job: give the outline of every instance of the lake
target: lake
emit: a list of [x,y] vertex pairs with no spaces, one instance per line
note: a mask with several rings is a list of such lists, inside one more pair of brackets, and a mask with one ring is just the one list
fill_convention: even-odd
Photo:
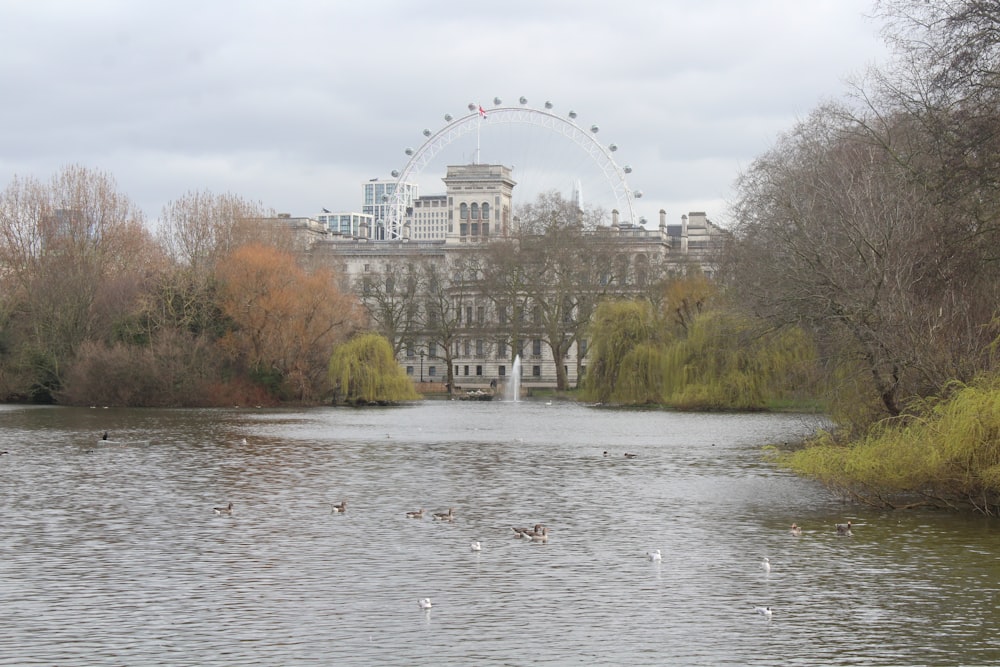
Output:
[[[843,502],[819,485],[775,468],[763,456],[764,445],[803,438],[823,423],[810,415],[710,414],[605,409],[570,402],[427,402],[394,408],[159,410],[0,406],[0,580],[0,665],[980,665],[1000,663],[1000,613],[997,605],[1000,535],[995,519],[928,511],[885,512]],[[547,542],[517,539],[510,527],[546,526]],[[837,536],[835,524],[851,520],[852,537]],[[453,508],[453,521],[433,520],[432,515]],[[771,606],[771,618],[755,613],[755,606]],[[406,512],[424,508],[424,519],[407,518]],[[800,538],[789,534],[793,521],[804,528]],[[331,505],[347,500],[346,512],[334,513]],[[645,554],[657,548],[663,561],[650,561]],[[232,516],[212,511],[232,502]],[[432,609],[419,609],[419,598],[431,598]]]

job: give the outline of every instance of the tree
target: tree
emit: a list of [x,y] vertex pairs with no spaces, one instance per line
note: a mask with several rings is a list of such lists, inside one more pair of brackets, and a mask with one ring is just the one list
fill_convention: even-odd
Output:
[[446,384],[450,395],[454,391],[455,384],[453,360],[455,347],[459,344],[463,332],[462,323],[462,314],[467,300],[472,298],[468,276],[468,267],[460,261],[451,267],[443,266],[439,263],[427,261],[420,265],[420,271],[425,285],[422,330],[428,346],[439,352],[430,356],[444,361],[446,368]]
[[337,401],[355,404],[381,404],[420,399],[420,395],[397,363],[390,344],[383,336],[367,332],[337,346],[329,362],[329,378],[335,388]]
[[7,360],[17,366],[23,379],[23,389],[39,400],[50,400],[62,384],[66,368],[84,340],[110,340],[120,318],[130,310],[137,295],[162,261],[161,255],[144,226],[142,213],[127,197],[118,192],[111,176],[78,166],[63,167],[48,184],[16,177],[0,196],[0,267],[4,267],[2,278],[12,346],[18,351]]
[[727,259],[728,283],[739,301],[777,326],[802,323],[846,364],[853,358],[866,369],[873,390],[888,415],[900,414],[904,398],[932,391],[954,377],[964,377],[981,363],[984,331],[965,326],[984,304],[979,296],[956,282],[947,291],[927,288],[939,280],[939,246],[926,243],[924,231],[938,213],[924,188],[907,175],[904,167],[841,109],[825,106],[783,138],[776,147],[757,160],[738,182],[735,237]]
[[219,265],[220,301],[222,312],[232,320],[233,326],[223,343],[238,358],[245,362],[257,378],[273,386],[282,394],[301,400],[317,400],[326,390],[326,363],[335,344],[354,333],[360,321],[360,308],[353,296],[344,295],[336,288],[336,276],[329,270],[318,270],[309,274],[299,267],[292,256],[267,246],[255,244],[241,247]]
[[387,261],[379,270],[364,274],[358,279],[360,283],[356,288],[356,293],[361,294],[361,299],[378,331],[388,340],[393,347],[394,353],[398,355],[406,345],[412,345],[416,327],[419,323],[417,298],[420,288],[420,276],[415,266],[411,263],[401,264]]
[[590,361],[584,383],[583,395],[588,399],[603,403],[615,403],[638,404],[659,402],[662,398],[662,330],[657,324],[657,317],[651,305],[643,300],[605,300],[597,308],[588,332],[591,340]]

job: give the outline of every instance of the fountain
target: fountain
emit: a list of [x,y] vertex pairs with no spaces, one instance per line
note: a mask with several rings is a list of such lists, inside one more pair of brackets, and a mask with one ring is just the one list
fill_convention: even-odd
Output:
[[518,401],[520,397],[521,358],[518,354],[514,360],[510,377],[505,387],[504,398],[505,401]]

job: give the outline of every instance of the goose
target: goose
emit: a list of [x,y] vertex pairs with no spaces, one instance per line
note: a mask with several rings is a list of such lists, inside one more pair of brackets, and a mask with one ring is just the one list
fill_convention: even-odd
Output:
[[433,518],[445,521],[453,521],[454,516],[453,512],[453,508],[449,508],[447,513],[435,513]]
[[547,527],[542,527],[540,531],[533,532],[530,536],[531,540],[537,542],[547,542],[548,536],[548,531]]
[[432,608],[432,604],[430,598],[422,598],[418,600],[418,605],[421,609],[425,610],[429,610]]
[[647,553],[647,559],[654,562],[658,562],[662,561],[661,551],[658,549],[655,550]]
[[838,535],[847,536],[853,535],[851,530],[852,524],[850,520],[845,524],[836,524],[836,531]]
[[768,606],[755,606],[755,612],[764,616],[767,618],[771,618],[773,613],[772,609]]
[[789,531],[792,536],[800,537],[802,533],[802,529],[795,523],[793,523]]
[[333,514],[346,512],[347,501],[345,500],[338,505],[331,505],[332,509],[331,513]]
[[232,502],[229,502],[227,507],[217,507],[213,508],[216,515],[232,515],[233,511],[233,506]]
[[771,569],[771,564],[770,566],[769,558],[765,557],[761,562],[760,567],[765,573],[769,573]]
[[424,510],[421,508],[416,511],[410,511],[406,513],[406,517],[414,519],[422,519]]
[[470,545],[471,552],[472,551],[477,552],[481,551],[481,543],[478,541],[473,541]]
[[518,539],[525,538],[525,537],[530,538],[534,534],[540,532],[542,525],[536,523],[533,529],[525,528],[512,527],[512,531],[514,531],[514,537]]
[[632,459],[637,458],[638,455],[633,453],[626,453],[624,454],[625,458]]

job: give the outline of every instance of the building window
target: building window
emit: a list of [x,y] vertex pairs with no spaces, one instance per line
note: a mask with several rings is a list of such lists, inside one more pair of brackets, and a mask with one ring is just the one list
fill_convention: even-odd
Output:
[[470,368],[467,364],[463,368],[464,372],[464,376],[469,376],[469,372]]
[[540,338],[536,338],[532,340],[532,354],[535,356],[540,356],[542,353],[542,342]]
[[542,377],[541,376],[541,366],[537,365],[533,365],[532,368],[532,376],[538,378]]
[[427,355],[430,357],[437,357],[437,345],[433,342],[429,342],[427,345]]
[[415,351],[412,343],[408,343],[406,349],[406,357],[411,358],[415,356]]
[[483,339],[476,339],[476,353],[477,357],[482,357],[485,355],[484,348],[484,343]]
[[478,324],[483,324],[485,317],[485,306],[478,306],[476,309],[476,320]]
[[503,305],[498,307],[498,319],[500,324],[507,324],[508,319],[508,315],[507,306]]
[[476,202],[471,205],[471,220],[479,220],[479,206]]
[[466,324],[470,326],[473,322],[473,306],[466,306]]
[[506,376],[506,366],[504,365],[499,365],[498,368],[498,374],[501,378]]
[[460,203],[460,220],[469,220],[469,211],[467,203]]
[[483,374],[482,369],[483,368],[481,365],[477,365],[476,368],[476,376],[481,378]]
[[428,373],[429,376],[432,377],[436,376],[436,366],[429,366]]
[[534,305],[532,309],[532,322],[537,325],[541,324],[541,309],[540,305]]
[[506,341],[502,340],[497,340],[497,358],[506,358],[507,354],[507,345]]
[[488,202],[484,202],[482,205],[482,219],[485,221],[489,221],[490,206]]
[[409,377],[414,375],[414,367],[412,366],[406,366],[406,373]]
[[586,356],[588,348],[588,343],[587,339],[580,339],[578,346],[579,352],[578,356],[581,357]]

